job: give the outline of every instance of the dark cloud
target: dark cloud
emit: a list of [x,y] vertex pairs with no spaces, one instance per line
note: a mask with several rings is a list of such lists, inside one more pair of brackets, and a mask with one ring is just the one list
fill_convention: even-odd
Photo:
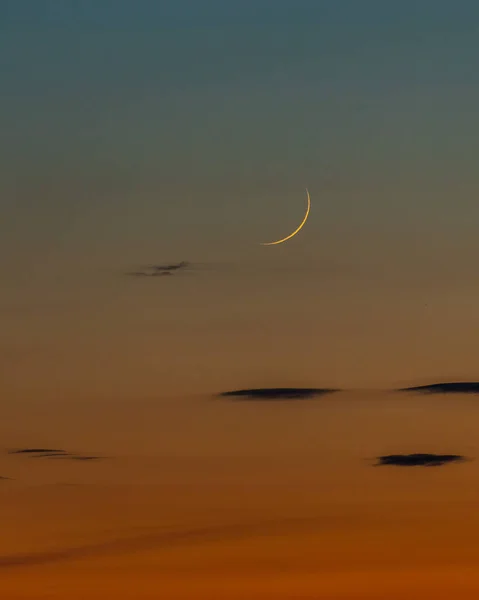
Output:
[[378,461],[375,466],[392,466],[409,467],[418,466],[431,467],[440,466],[454,462],[461,462],[467,459],[463,456],[459,455],[419,453],[413,454],[386,455],[378,457]]
[[189,266],[191,264],[185,261],[180,261],[182,262],[177,263],[158,265],[149,265],[145,267],[138,271],[130,272],[126,273],[127,275],[145,277],[153,277],[170,276],[177,271],[187,269]]
[[0,476],[0,481],[14,480],[12,478],[4,476]]
[[[138,266],[123,274],[139,277],[153,277],[173,275],[183,272],[213,272],[232,275],[238,277],[243,275],[263,277],[267,274],[276,274],[280,276],[288,274],[313,274],[318,276],[330,278],[338,276],[349,276],[359,274],[356,266],[328,261],[306,260],[290,262],[273,263],[258,261],[224,262],[198,262],[192,263],[184,261],[170,264],[151,264]],[[361,271],[361,275],[366,274]]]
[[178,270],[187,268],[190,264],[191,263],[184,261],[180,261],[182,262],[164,265],[152,265],[152,268],[158,272],[170,272]]
[[92,455],[85,455],[67,452],[66,450],[39,448],[27,448],[25,449],[21,449],[9,451],[10,454],[26,454],[32,457],[42,459],[58,459],[82,461],[86,461],[99,460],[104,457]]
[[338,391],[339,390],[324,388],[258,388],[254,389],[246,389],[229,391],[218,394],[222,397],[237,398],[244,400],[261,400],[265,401],[284,400],[289,400],[304,399],[319,396]]
[[464,393],[471,393],[469,394],[479,393],[479,382],[444,382],[442,383],[438,383],[426,385],[402,388],[396,391],[411,392],[417,392],[431,394]]

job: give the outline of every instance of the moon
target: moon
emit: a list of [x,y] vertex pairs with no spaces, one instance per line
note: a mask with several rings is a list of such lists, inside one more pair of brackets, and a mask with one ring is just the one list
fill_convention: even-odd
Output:
[[275,241],[264,243],[260,244],[266,246],[273,245],[277,245],[282,243],[290,239],[296,235],[302,229],[306,222],[308,218],[310,210],[311,205],[311,201],[308,189],[306,189],[307,199],[307,207],[305,215],[302,221],[298,227],[291,233],[287,236],[281,239]]

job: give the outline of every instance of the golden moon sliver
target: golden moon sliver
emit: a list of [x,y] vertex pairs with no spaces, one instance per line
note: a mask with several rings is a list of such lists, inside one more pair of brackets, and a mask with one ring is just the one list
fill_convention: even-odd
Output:
[[296,235],[302,229],[306,222],[308,218],[310,212],[311,202],[309,192],[306,188],[307,198],[307,207],[305,215],[302,221],[298,227],[291,233],[287,236],[281,239],[274,241],[265,243],[261,243],[261,245],[269,246],[270,245],[275,245],[280,244],[290,239]]

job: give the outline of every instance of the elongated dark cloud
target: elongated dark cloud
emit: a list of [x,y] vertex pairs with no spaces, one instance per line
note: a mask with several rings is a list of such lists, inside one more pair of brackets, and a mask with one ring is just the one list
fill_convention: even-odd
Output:
[[409,454],[386,455],[378,457],[378,461],[375,466],[389,466],[412,467],[416,466],[431,467],[441,466],[449,463],[466,461],[466,457],[459,455],[419,453]]
[[58,459],[82,461],[87,461],[98,460],[104,457],[92,455],[87,455],[72,453],[65,450],[58,449],[38,448],[26,448],[24,449],[18,449],[9,451],[10,454],[23,455],[27,455],[34,458],[45,459]]
[[0,481],[4,481],[13,480],[12,478],[4,476],[0,476]]
[[276,400],[294,400],[311,398],[335,392],[339,390],[324,388],[255,388],[253,389],[245,389],[223,392],[219,395],[222,397],[244,400],[275,401]]
[[413,392],[418,392],[428,394],[437,394],[460,393],[479,394],[479,382],[446,382],[442,383],[439,383],[403,388],[396,391]]

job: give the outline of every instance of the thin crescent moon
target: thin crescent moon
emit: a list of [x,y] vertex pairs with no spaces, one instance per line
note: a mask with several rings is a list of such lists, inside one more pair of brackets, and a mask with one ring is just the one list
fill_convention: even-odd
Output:
[[276,245],[285,242],[293,237],[302,229],[306,222],[308,218],[310,210],[311,205],[311,201],[308,189],[306,189],[307,197],[307,207],[305,215],[301,223],[292,233],[285,237],[276,241],[271,242],[267,243],[261,243],[261,245],[267,246],[272,245]]

